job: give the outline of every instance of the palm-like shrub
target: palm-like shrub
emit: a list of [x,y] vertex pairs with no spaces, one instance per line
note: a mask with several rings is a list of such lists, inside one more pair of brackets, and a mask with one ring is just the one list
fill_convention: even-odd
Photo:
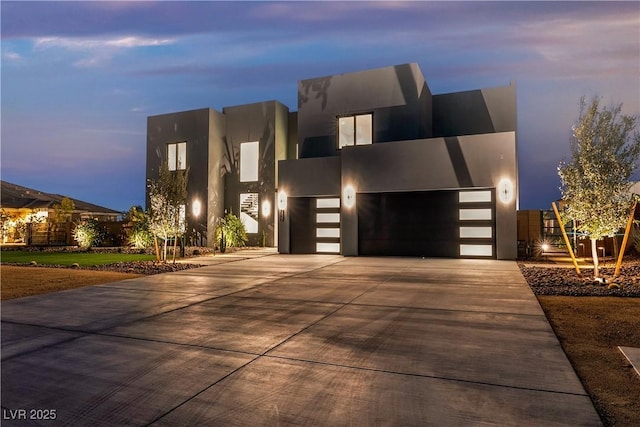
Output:
[[218,219],[215,231],[217,241],[220,242],[220,248],[221,252],[225,251],[226,247],[244,247],[248,239],[245,226],[239,218],[230,212],[225,217]]

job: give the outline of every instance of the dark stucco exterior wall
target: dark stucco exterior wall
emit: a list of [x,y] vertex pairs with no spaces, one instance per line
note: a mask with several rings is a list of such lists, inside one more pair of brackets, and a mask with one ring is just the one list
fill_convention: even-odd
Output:
[[[286,160],[287,152],[287,141],[289,130],[288,122],[289,112],[287,107],[276,101],[268,101],[259,103],[224,108],[223,113],[226,119],[226,127],[223,150],[224,154],[222,171],[224,178],[224,203],[226,211],[239,215],[240,193],[258,193],[259,207],[258,233],[248,234],[248,245],[258,246],[264,243],[268,246],[275,246],[275,196],[277,177],[277,160]],[[251,182],[240,182],[240,143],[259,141],[259,176],[257,181]],[[263,215],[262,206],[267,200],[271,207],[269,216]]]
[[299,81],[298,90],[298,141],[300,158],[319,157],[339,155],[336,137],[338,116],[349,114],[373,113],[373,138],[377,143],[392,141],[431,137],[431,93],[417,64],[413,63],[377,69]]
[[[455,142],[461,155],[461,159],[449,146],[453,142],[444,138],[440,138],[395,142],[391,144],[375,144],[368,146],[347,147],[343,149],[341,166],[342,186],[352,185],[357,193],[397,192],[401,191],[484,188],[496,188],[501,180],[507,178],[517,186],[516,152],[515,147],[515,131],[494,134],[474,135],[457,137]],[[498,259],[511,259],[517,256],[516,234],[517,230],[516,205],[516,198],[507,204],[496,201],[496,254]],[[356,209],[342,207],[342,250],[344,255],[357,255],[358,231]]]
[[461,92],[433,95],[433,136],[451,136],[481,134],[501,132],[516,131],[517,123],[516,98],[516,85],[513,83],[508,86],[481,89]]
[[[211,120],[216,116],[216,112],[208,108],[147,117],[147,146],[146,181],[157,179],[161,165],[165,164],[167,160],[167,144],[173,143],[186,142],[188,174],[187,189],[188,197],[186,207],[187,236],[191,236],[194,230],[201,232],[205,230],[202,224],[204,219],[209,217],[208,209],[210,204],[204,202],[208,199],[210,179],[209,151],[211,143],[210,132]],[[192,205],[194,200],[199,200],[202,207],[198,219],[193,214]],[[215,187],[218,183],[214,180],[210,183]],[[148,194],[146,202],[148,208]]]

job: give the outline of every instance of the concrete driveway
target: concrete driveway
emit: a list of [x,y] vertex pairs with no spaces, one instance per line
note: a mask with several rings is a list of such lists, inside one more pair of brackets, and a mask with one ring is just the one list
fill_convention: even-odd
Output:
[[537,302],[514,262],[399,258],[346,258],[324,255],[269,255],[257,253],[207,258],[208,267],[2,302],[2,425],[155,426],[447,426],[492,425],[507,426],[601,425],[597,413],[570,365]]

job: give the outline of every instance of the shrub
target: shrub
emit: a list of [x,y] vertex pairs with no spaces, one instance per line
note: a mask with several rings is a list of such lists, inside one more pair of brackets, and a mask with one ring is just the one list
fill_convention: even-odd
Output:
[[244,247],[247,241],[246,228],[240,219],[232,213],[228,213],[225,217],[218,220],[215,231],[217,241],[220,242],[220,248],[221,252],[225,251],[226,247]]
[[138,249],[145,249],[153,245],[153,236],[147,227],[136,227],[134,226],[129,235],[128,239],[128,243]]
[[87,248],[98,245],[101,243],[105,235],[104,231],[97,220],[93,219],[87,219],[77,224],[73,233],[74,238],[82,248]]

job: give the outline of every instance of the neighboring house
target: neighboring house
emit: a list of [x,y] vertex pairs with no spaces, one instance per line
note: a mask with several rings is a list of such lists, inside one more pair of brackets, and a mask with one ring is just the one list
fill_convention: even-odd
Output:
[[277,245],[280,253],[339,253],[345,255],[384,255],[497,258],[514,259],[517,253],[516,211],[518,196],[516,138],[516,85],[454,93],[432,95],[417,63],[299,81],[297,114],[276,101],[225,108],[221,113],[211,109],[198,110],[148,117],[147,180],[156,178],[161,164],[166,161],[171,169],[189,169],[187,219],[188,233],[206,232],[212,245],[214,222],[227,211],[239,214],[247,227],[251,244]]
[[[4,181],[0,181],[0,207],[2,214],[2,243],[49,244],[65,244],[70,243],[69,227],[51,227],[57,222],[64,222],[56,217],[56,205],[60,204],[65,196],[43,192]],[[92,218],[101,221],[116,221],[121,214],[120,212],[76,199],[69,198],[74,204],[74,210],[66,222]],[[44,237],[38,235],[44,233]]]

